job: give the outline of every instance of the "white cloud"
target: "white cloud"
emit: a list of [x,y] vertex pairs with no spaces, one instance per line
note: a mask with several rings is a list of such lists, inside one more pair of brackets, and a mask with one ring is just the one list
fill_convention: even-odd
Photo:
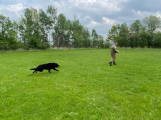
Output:
[[161,12],[159,11],[155,13],[156,16],[161,18]]
[[11,17],[11,19],[15,18],[13,19],[18,19],[19,18],[21,13],[24,9],[25,8],[23,4],[22,3],[18,3],[14,5],[3,5],[5,4],[0,5],[0,11],[3,15],[7,17],[7,16]]
[[116,20],[111,19],[104,17],[102,18],[105,24],[110,25],[114,25],[116,22]]
[[73,7],[77,7],[77,8],[89,11],[98,12],[102,11],[103,12],[107,11],[106,12],[110,11],[108,12],[115,11],[119,11],[122,9],[119,7],[119,3],[122,2],[126,2],[126,0],[68,0],[67,3],[67,5],[72,5]]
[[62,7],[62,6],[59,2],[55,2],[54,0],[53,5],[56,6],[57,9],[61,9]]
[[91,28],[96,27],[97,27],[101,25],[101,24],[97,22],[92,20],[93,21],[89,21],[91,22],[85,26],[89,27],[93,27]]
[[101,0],[97,2],[98,7],[100,7],[100,8],[105,10],[105,9],[111,12],[112,11],[120,11],[121,9],[122,8],[118,7],[118,2],[114,1],[107,1]]
[[92,20],[93,19],[89,16],[86,16],[84,17],[82,17],[84,18],[80,20],[84,21]]
[[154,12],[142,11],[137,11],[133,10],[133,13],[138,17],[142,17],[143,18],[151,16],[149,15],[155,15],[153,16],[160,17],[161,19],[161,12],[159,11]]
[[24,9],[25,8],[23,4],[21,3],[19,3],[15,5],[8,5],[6,9],[13,12],[17,12],[16,13]]
[[86,4],[90,3],[94,3],[98,0],[76,0],[79,1],[82,3],[88,3]]
[[156,13],[145,11],[137,11],[133,10],[133,12],[135,15],[142,16],[148,16],[153,15],[160,16],[161,15],[160,11],[154,12]]
[[138,16],[148,16],[152,13],[151,12],[143,11],[137,11],[133,10],[133,13]]

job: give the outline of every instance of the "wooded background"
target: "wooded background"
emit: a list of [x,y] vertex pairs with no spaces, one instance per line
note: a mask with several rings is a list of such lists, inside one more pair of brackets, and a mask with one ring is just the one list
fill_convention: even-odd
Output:
[[105,38],[101,35],[97,33],[94,28],[90,34],[90,32],[87,27],[83,26],[79,21],[79,19],[75,15],[72,20],[67,20],[64,14],[58,14],[57,9],[52,6],[48,6],[48,9],[45,11],[41,9],[38,10],[34,8],[25,8],[23,16],[22,14],[18,21],[12,21],[7,17],[0,13],[0,49],[6,49],[4,50],[21,48],[28,49],[32,48],[37,49],[46,49],[50,47],[64,47],[83,48],[81,47],[89,48],[89,47],[93,48],[97,47],[98,48],[102,48],[111,46],[113,42],[118,42],[119,47],[131,47],[133,48],[138,47],[161,48],[161,34],[160,30],[161,26],[160,27],[161,22],[160,18],[152,15],[148,17],[145,17],[142,21],[137,19],[129,26],[125,23],[114,25],[112,27],[107,34],[107,38]]

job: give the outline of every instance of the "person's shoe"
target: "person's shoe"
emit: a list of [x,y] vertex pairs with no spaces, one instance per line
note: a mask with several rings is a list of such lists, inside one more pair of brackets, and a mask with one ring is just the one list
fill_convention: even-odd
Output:
[[116,63],[113,63],[113,65],[116,65]]
[[112,62],[109,62],[110,66],[112,66]]

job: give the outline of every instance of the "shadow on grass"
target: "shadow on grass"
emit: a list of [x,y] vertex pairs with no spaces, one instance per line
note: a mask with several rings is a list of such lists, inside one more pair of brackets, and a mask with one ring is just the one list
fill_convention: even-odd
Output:
[[58,71],[50,71],[50,73],[47,71],[43,71],[45,72],[38,72],[33,74],[33,73],[26,75],[29,76],[44,76],[49,75],[58,74],[60,72]]

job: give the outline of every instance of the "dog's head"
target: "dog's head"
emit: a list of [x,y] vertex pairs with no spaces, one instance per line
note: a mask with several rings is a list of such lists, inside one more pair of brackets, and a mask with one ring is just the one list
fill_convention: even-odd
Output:
[[53,63],[55,67],[59,67],[60,66],[56,63]]

